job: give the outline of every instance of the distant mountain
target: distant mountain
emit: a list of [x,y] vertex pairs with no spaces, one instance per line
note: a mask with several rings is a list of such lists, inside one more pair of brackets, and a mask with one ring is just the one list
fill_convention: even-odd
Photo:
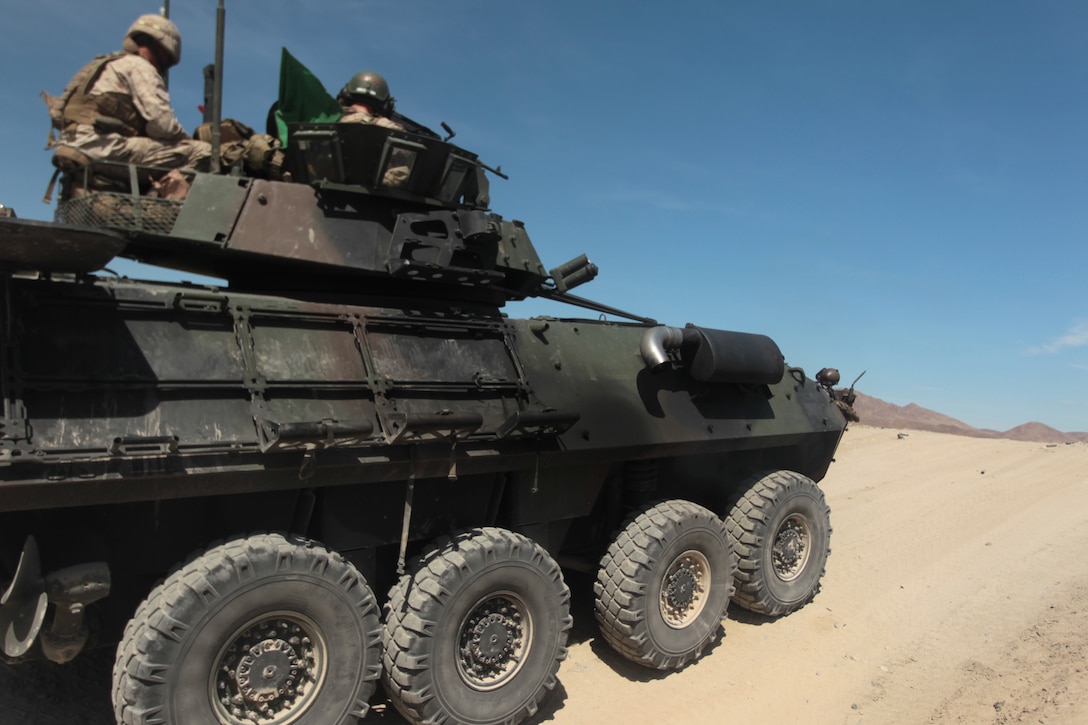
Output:
[[1029,422],[1003,432],[986,429],[978,429],[949,416],[922,407],[912,403],[906,406],[899,406],[859,392],[854,407],[863,424],[878,427],[929,431],[984,438],[998,438],[1049,443],[1088,442],[1088,432],[1065,433],[1038,422]]

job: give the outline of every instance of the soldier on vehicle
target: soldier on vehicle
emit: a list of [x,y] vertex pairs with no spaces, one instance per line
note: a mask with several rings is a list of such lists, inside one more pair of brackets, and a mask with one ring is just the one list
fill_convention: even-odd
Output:
[[129,29],[123,41],[123,51],[96,58],[75,75],[59,98],[43,93],[50,110],[53,127],[61,132],[58,141],[50,131],[50,146],[76,150],[92,161],[110,161],[205,171],[209,170],[212,151],[210,143],[192,139],[182,128],[171,105],[163,73],[181,60],[181,39],[178,29],[169,19],[150,14],[139,17]]
[[394,112],[395,100],[390,94],[388,84],[382,75],[376,72],[364,70],[356,73],[342,89],[337,99],[344,108],[344,114],[339,121],[343,123],[360,123],[376,125],[403,131],[405,126],[389,118]]
[[[395,100],[390,94],[388,84],[382,75],[376,72],[364,70],[356,73],[342,89],[337,99],[344,108],[344,115],[339,119],[339,123],[357,123],[375,125],[401,131],[406,130],[404,125],[389,118],[394,112]],[[382,184],[389,187],[399,187],[404,185],[410,176],[412,159],[411,154],[399,148],[394,153],[383,175]]]

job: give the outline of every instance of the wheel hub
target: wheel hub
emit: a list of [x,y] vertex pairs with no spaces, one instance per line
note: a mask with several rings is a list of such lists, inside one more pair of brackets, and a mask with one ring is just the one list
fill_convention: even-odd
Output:
[[676,557],[668,567],[663,578],[660,597],[661,614],[667,625],[675,629],[681,629],[696,621],[704,608],[709,594],[711,582],[711,566],[705,555],[696,550],[688,550]]
[[292,688],[296,680],[300,666],[304,664],[297,656],[293,647],[287,642],[281,639],[266,639],[250,648],[248,653],[241,658],[237,670],[237,682],[244,699],[253,702],[267,702],[274,699],[288,688]]
[[805,567],[809,553],[809,532],[806,521],[802,517],[794,515],[785,520],[776,535],[772,549],[773,563],[776,574],[783,580],[791,580],[799,576]]
[[530,623],[527,622],[525,605],[515,594],[503,594],[482,599],[467,615],[461,627],[458,668],[464,681],[472,687],[479,690],[494,689],[513,676],[520,668],[528,648]]
[[323,647],[315,636],[316,631],[312,624],[299,618],[280,616],[268,616],[253,621],[238,631],[221,652],[213,678],[214,697],[217,711],[227,725],[288,725],[304,713],[324,676],[322,665]]
[[666,594],[670,607],[679,610],[683,610],[690,606],[694,598],[696,582],[695,576],[689,568],[681,568],[670,577]]
[[478,622],[473,629],[473,635],[471,640],[472,656],[482,662],[493,665],[509,654],[519,632],[519,624],[513,619],[498,613],[491,613]]

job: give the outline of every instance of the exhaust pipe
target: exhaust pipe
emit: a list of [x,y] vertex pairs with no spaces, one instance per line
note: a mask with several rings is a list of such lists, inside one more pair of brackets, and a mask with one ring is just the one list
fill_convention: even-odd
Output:
[[642,336],[640,346],[642,356],[651,372],[658,372],[670,363],[683,363],[691,377],[699,382],[767,385],[778,383],[784,375],[785,367],[784,358],[776,343],[765,335],[700,328],[692,326],[681,328],[658,326],[647,330]]

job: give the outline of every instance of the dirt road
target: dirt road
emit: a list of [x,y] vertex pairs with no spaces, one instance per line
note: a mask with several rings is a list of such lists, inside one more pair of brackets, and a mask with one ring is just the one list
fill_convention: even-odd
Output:
[[[774,622],[731,609],[722,638],[700,661],[682,671],[662,675],[635,667],[613,654],[595,633],[587,580],[572,578],[576,623],[568,659],[560,669],[560,688],[533,722],[642,724],[746,722],[763,723],[1088,723],[1088,445],[1048,445],[913,432],[901,439],[895,431],[852,425],[824,487],[833,514],[832,552],[822,592],[803,610]],[[47,665],[0,671],[0,725],[109,725],[108,656],[79,669],[76,676]],[[367,723],[398,723],[402,721],[378,702]]]

